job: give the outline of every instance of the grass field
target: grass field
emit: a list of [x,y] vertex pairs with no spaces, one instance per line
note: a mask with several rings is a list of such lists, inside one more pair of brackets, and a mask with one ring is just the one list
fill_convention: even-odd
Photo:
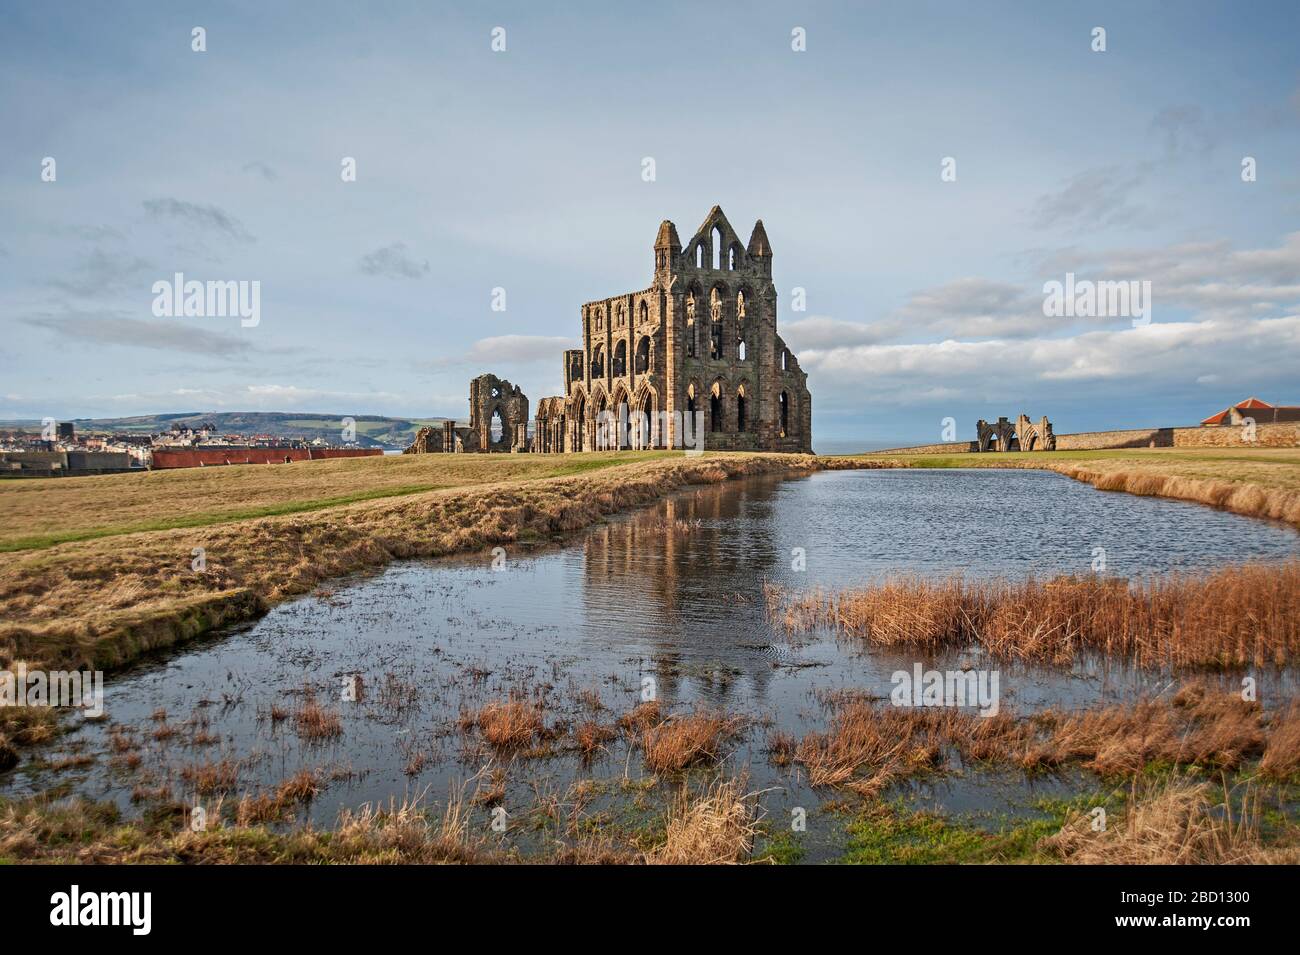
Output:
[[[320,510],[359,502],[494,482],[536,480],[579,474],[628,462],[627,453],[571,455],[394,455],[283,464],[192,468],[74,479],[0,481],[0,512],[6,516],[0,531],[0,553],[43,548],[66,542],[176,528],[194,528],[232,521]],[[638,461],[668,457],[673,452],[655,452],[636,456]]]

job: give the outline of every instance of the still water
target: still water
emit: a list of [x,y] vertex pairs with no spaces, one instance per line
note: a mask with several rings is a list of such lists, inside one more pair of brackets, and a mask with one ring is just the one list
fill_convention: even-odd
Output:
[[[506,770],[508,810],[525,812],[546,793],[561,794],[579,778],[616,783],[650,775],[620,738],[592,762],[561,741],[551,752],[511,763],[469,741],[457,724],[462,714],[515,693],[544,703],[550,726],[592,719],[608,726],[638,703],[649,679],[662,703],[674,712],[701,705],[749,717],[750,727],[724,760],[725,771],[746,773],[770,814],[821,802],[796,771],[770,766],[763,749],[772,729],[798,734],[825,727],[827,696],[845,690],[888,696],[893,671],[911,668],[917,656],[873,651],[825,633],[792,639],[769,623],[762,594],[765,581],[796,590],[853,586],[901,572],[979,577],[1090,573],[1102,548],[1106,573],[1130,578],[1238,561],[1283,559],[1300,555],[1300,538],[1288,528],[1187,503],[1103,492],[1056,474],[1023,470],[885,470],[825,472],[792,479],[762,478],[692,489],[577,535],[565,543],[504,550],[456,559],[396,564],[374,575],[350,578],[278,607],[257,622],[136,666],[106,682],[107,721],[85,724],[66,738],[64,752],[79,764],[56,770],[29,765],[0,778],[0,792],[24,793],[59,784],[139,813],[149,802],[139,789],[163,789],[174,799],[190,802],[185,767],[225,759],[238,763],[238,783],[227,799],[266,790],[305,767],[325,782],[322,793],[298,814],[328,826],[342,808],[415,795],[436,806],[457,785],[485,770]],[[1169,677],[1087,660],[1070,670],[1000,666],[1002,705],[1023,713],[1046,705],[1079,706],[1161,690]],[[1070,777],[1030,780],[1013,773],[972,771],[904,787],[910,800],[947,811],[1021,811],[1038,796],[1070,791]],[[299,739],[292,719],[272,719],[272,708],[292,712],[308,690],[342,718],[343,734],[324,743]],[[126,730],[141,759],[129,769],[111,743]],[[366,690],[357,702],[343,702],[340,689],[358,673]],[[1264,676],[1294,694],[1294,673]],[[811,858],[834,855],[830,836]],[[939,669],[955,659],[922,660]]]

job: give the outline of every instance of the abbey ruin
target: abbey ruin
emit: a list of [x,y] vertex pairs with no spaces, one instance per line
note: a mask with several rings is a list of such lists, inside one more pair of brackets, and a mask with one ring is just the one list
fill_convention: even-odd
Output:
[[527,431],[528,399],[519,388],[490,374],[471,381],[469,427],[459,427],[447,420],[440,429],[422,428],[406,453],[520,451],[551,453],[602,450],[673,448],[760,451],[811,452],[811,398],[804,373],[776,330],[777,295],[772,280],[772,250],[761,220],[757,220],[747,244],[743,244],[719,207],[715,205],[684,248],[671,221],[661,223],[654,244],[654,272],[650,287],[586,303],[581,307],[582,347],[563,352],[564,394],[539,400],[532,437]]
[[1014,425],[1005,417],[1000,417],[995,424],[981,419],[977,422],[977,438],[970,450],[975,452],[1038,451],[1056,450],[1056,440],[1051,423],[1045,415],[1035,424],[1022,412]]
[[811,398],[804,373],[776,330],[777,295],[772,280],[772,249],[761,220],[756,222],[747,245],[742,243],[718,205],[713,207],[684,248],[672,221],[661,223],[654,244],[654,272],[650,287],[586,303],[581,307],[582,347],[564,352],[564,394],[539,401],[533,449],[542,452],[683,447],[728,450],[811,452]]
[[414,442],[403,454],[525,451],[529,449],[529,438],[527,433],[529,402],[522,390],[508,381],[489,374],[484,374],[470,381],[470,422],[468,427],[457,427],[453,420],[444,421],[441,428],[424,427],[418,431]]

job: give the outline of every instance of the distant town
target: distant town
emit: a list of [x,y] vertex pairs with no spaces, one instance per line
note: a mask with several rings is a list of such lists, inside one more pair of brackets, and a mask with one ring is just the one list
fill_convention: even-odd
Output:
[[78,432],[74,422],[53,422],[35,432],[23,429],[0,430],[0,477],[51,477],[122,473],[134,470],[186,468],[237,464],[290,463],[295,461],[383,454],[381,447],[362,447],[355,442],[333,442],[320,436],[309,438],[288,438],[267,433],[246,434],[223,432],[211,421],[193,425],[173,424],[170,429],[154,433]]

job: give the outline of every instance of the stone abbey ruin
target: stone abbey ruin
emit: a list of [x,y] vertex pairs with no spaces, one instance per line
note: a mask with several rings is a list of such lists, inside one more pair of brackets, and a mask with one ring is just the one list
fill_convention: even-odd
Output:
[[563,352],[564,394],[539,400],[532,438],[527,432],[528,399],[508,382],[486,374],[471,382],[471,420],[468,429],[446,421],[441,429],[422,429],[408,453],[509,451],[554,453],[599,450],[673,448],[797,452],[811,452],[811,398],[804,373],[776,330],[777,295],[772,280],[772,248],[760,219],[744,244],[718,206],[714,206],[684,248],[672,221],[661,223],[654,244],[654,273],[648,288],[588,302],[581,307],[582,347]]
[[402,453],[447,453],[525,451],[529,449],[527,429],[529,402],[522,389],[491,374],[484,374],[470,381],[470,422],[468,427],[457,427],[453,420],[444,421],[441,428],[424,427],[419,430],[413,444]]
[[1056,440],[1051,423],[1045,415],[1035,424],[1023,412],[1013,425],[1006,417],[999,417],[996,423],[990,423],[982,419],[977,422],[977,438],[970,450],[975,452],[1004,451],[1047,451],[1056,449]]

